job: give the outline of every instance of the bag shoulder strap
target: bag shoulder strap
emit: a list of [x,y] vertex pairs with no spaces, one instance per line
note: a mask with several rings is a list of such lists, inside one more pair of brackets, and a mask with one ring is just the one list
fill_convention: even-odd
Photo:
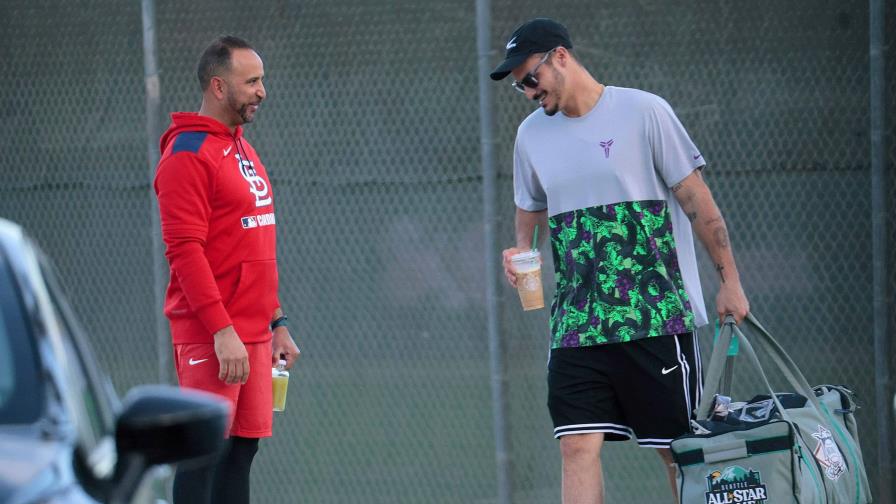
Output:
[[[755,341],[763,348],[777,368],[781,371],[789,385],[798,393],[806,397],[818,411],[822,414],[822,407],[813,390],[797,366],[771,334],[766,330],[752,314],[748,314],[745,320],[755,331]],[[733,317],[728,316],[725,320],[711,357],[707,372],[703,394],[697,413],[697,418],[708,418],[714,395],[718,393],[723,374],[726,370],[726,351],[730,344],[733,337],[738,337],[741,344],[745,342],[749,343],[745,335],[735,323]],[[754,351],[746,355],[747,359],[757,370],[773,397],[775,393],[768,381],[762,366]]]

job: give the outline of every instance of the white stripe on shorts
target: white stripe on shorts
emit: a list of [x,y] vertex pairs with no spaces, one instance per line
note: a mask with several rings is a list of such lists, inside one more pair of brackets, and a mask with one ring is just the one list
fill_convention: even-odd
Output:
[[695,389],[696,393],[695,408],[699,405],[702,398],[703,385],[702,380],[702,361],[698,341],[696,330],[693,334],[693,342],[695,359],[697,371],[695,378]]
[[677,358],[681,367],[686,409],[685,414],[685,418],[689,421],[691,417],[691,396],[689,384],[689,380],[690,368],[684,355],[681,350],[678,334],[674,336],[675,341]]
[[632,429],[623,425],[608,423],[594,423],[592,424],[578,424],[561,426],[554,429],[554,434],[555,438],[571,434],[600,433],[612,433],[620,435],[630,439],[634,437]]
[[669,448],[672,439],[638,439],[638,446],[645,448]]

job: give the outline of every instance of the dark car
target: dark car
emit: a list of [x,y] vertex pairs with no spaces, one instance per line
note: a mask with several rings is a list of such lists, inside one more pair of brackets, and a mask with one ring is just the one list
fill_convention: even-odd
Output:
[[222,448],[228,404],[212,396],[161,385],[136,387],[121,401],[115,393],[107,375],[102,372],[85,337],[59,287],[51,263],[20,227],[0,218],[0,503],[167,503],[165,485],[173,463],[206,463]]

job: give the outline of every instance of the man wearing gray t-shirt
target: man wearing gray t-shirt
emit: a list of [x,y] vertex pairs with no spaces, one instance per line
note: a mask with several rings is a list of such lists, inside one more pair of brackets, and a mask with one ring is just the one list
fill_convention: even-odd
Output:
[[675,471],[668,446],[672,439],[687,432],[702,389],[702,373],[695,329],[708,323],[694,253],[693,234],[698,236],[714,262],[721,283],[715,309],[720,318],[731,313],[739,323],[750,309],[742,288],[723,219],[702,176],[705,161],[665,99],[643,91],[602,85],[575,59],[567,29],[555,21],[539,17],[518,27],[507,42],[505,59],[490,75],[496,81],[513,74],[513,87],[541,105],[519,125],[514,152],[514,184],[517,246],[503,251],[505,273],[511,285],[517,284],[509,257],[528,248],[535,226],[550,230],[557,287],[551,310],[551,352],[548,367],[549,408],[563,458],[562,491],[564,504],[603,503],[603,487],[600,459],[602,442],[635,438],[641,447],[655,448],[667,466],[668,479],[675,495]]

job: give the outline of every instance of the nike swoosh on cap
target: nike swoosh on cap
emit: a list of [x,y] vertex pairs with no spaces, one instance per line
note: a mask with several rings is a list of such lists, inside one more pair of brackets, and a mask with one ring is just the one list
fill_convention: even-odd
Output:
[[515,41],[517,37],[513,37],[508,43],[507,42],[506,49],[509,50],[511,49],[517,45],[515,42]]

